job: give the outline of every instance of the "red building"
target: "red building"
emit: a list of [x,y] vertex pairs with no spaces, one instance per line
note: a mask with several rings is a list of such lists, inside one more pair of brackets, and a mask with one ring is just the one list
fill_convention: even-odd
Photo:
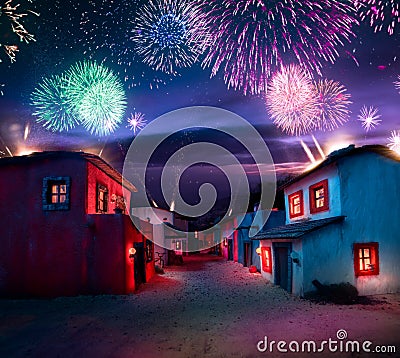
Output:
[[[130,192],[137,191],[133,185],[124,180],[125,198],[123,196],[122,175],[100,158],[91,154],[79,152],[58,152],[40,152],[25,156],[0,159],[0,217],[2,222],[0,236],[0,296],[52,296],[107,293],[122,294],[133,292],[140,283],[148,281],[154,274],[153,243],[148,240],[135,228],[125,210],[130,207]],[[139,222],[144,227],[149,226],[147,232],[152,232],[151,223]]]

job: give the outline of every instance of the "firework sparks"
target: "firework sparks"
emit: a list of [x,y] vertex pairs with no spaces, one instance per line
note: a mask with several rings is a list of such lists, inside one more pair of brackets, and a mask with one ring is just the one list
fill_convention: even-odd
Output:
[[315,129],[319,108],[316,93],[311,79],[307,73],[301,68],[295,65],[291,65],[283,68],[273,76],[267,90],[267,107],[270,115],[274,123],[285,132],[292,135],[299,135],[307,133]]
[[366,107],[368,106],[363,106],[361,109],[357,119],[362,122],[362,126],[366,131],[367,132],[372,129],[373,129],[378,125],[380,124],[381,120],[379,119],[382,115],[378,114],[378,109],[372,106],[368,108]]
[[359,0],[355,1],[360,17],[362,21],[368,21],[371,27],[373,27],[375,32],[382,31],[385,27],[390,36],[394,34],[396,26],[400,26],[400,4],[398,0]]
[[391,137],[388,138],[388,144],[387,146],[392,150],[399,154],[400,154],[400,130],[395,130],[391,131]]
[[317,149],[321,156],[323,160],[326,159],[326,156],[319,143],[315,137],[316,136],[312,135],[312,139],[313,139],[315,146],[316,144]]
[[300,140],[301,146],[302,144],[303,149],[307,155],[311,162],[312,163],[316,163],[316,162],[315,158],[310,149],[307,145],[303,140]]
[[338,82],[324,79],[325,80],[320,80],[315,83],[315,87],[317,94],[318,105],[320,110],[317,123],[318,128],[321,129],[331,131],[348,121],[350,113],[348,107],[352,102],[349,100],[351,96],[346,92],[346,88]]
[[77,118],[73,104],[65,90],[67,81],[65,76],[55,75],[49,78],[45,78],[36,88],[31,95],[31,103],[35,108],[33,115],[37,117],[36,121],[42,124],[46,129],[54,131],[67,131],[75,127],[80,122]]
[[163,0],[151,0],[139,10],[134,21],[133,34],[131,38],[133,42],[135,50],[141,58],[144,63],[156,70],[162,71],[171,75],[176,75],[178,69],[191,66],[198,58],[202,51],[203,43],[199,35],[200,31],[197,21],[200,8],[196,5],[186,0],[181,1],[175,0],[161,1]]
[[224,70],[224,79],[227,85],[235,89],[242,89],[244,93],[258,94],[264,93],[267,87],[267,79],[275,70],[286,64],[294,58],[298,64],[310,71],[314,70],[319,73],[324,62],[328,61],[333,63],[339,55],[338,48],[353,37],[352,26],[359,23],[354,15],[355,9],[348,1],[330,0],[314,1],[310,0],[296,1],[291,0],[279,1],[253,0],[225,0],[221,3],[217,0],[212,0],[209,6],[205,5],[201,17],[204,27],[213,34],[209,49],[203,62],[203,67],[211,67],[211,76],[216,75],[220,68]]
[[73,66],[66,74],[68,81],[65,89],[68,97],[74,107],[77,114],[83,126],[92,134],[103,136],[107,135],[114,131],[122,121],[126,106],[126,98],[122,83],[112,71],[105,67],[94,62],[80,62]]
[[[13,4],[13,0],[6,0],[4,5],[0,6],[0,23],[3,15],[7,20],[10,25],[10,32],[16,35],[20,42],[28,43],[32,41],[36,41],[34,35],[27,30],[23,24],[23,19],[30,14],[38,16],[40,15],[32,10],[20,11],[21,4]],[[4,49],[5,52],[12,62],[16,61],[15,60],[15,56],[18,51],[18,47],[15,43],[18,39],[13,40],[11,37],[10,41],[14,42],[14,43],[0,44]],[[30,3],[33,1],[29,0],[27,1]]]
[[130,115],[132,116],[128,119],[128,127],[135,132],[133,133],[136,134],[136,132],[138,129],[140,130],[144,128],[146,124],[146,121],[143,114],[139,112],[140,113],[135,113]]
[[114,1],[104,0],[89,0],[86,7],[82,13],[80,24],[81,31],[85,32],[85,36],[81,36],[79,39],[85,47],[84,54],[90,58],[102,58],[102,63],[109,61],[113,62],[113,67],[118,75],[126,82],[129,88],[147,84],[151,89],[158,88],[171,80],[170,76],[160,71],[156,71],[144,64],[139,56],[133,48],[131,39],[133,24],[132,20],[135,16],[134,10],[138,6],[132,6],[131,2],[121,1],[116,7]]
[[400,75],[398,75],[398,80],[394,82],[395,87],[399,92],[400,94]]

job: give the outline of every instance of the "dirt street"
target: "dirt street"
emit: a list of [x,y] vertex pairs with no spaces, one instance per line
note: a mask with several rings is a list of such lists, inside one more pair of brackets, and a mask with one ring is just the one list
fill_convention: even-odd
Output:
[[[0,357],[140,357],[144,358],[217,357],[297,357],[306,356],[306,353],[281,353],[273,345],[273,351],[258,352],[257,343],[267,335],[267,342],[286,340],[286,350],[291,341],[301,342],[313,340],[319,343],[330,338],[340,343],[337,337],[338,330],[346,330],[347,340],[372,341],[371,349],[377,345],[397,345],[397,354],[335,353],[336,357],[369,357],[400,356],[400,294],[374,296],[371,304],[342,306],[330,304],[318,304],[292,296],[278,287],[266,283],[259,273],[253,274],[239,264],[209,255],[186,256],[184,266],[168,267],[165,274],[156,276],[151,282],[143,285],[136,294],[128,296],[85,296],[40,300],[0,300]],[[331,355],[326,345],[324,351],[314,355],[323,357]],[[291,349],[296,349],[296,345],[292,342]],[[258,348],[265,347],[264,341]]]

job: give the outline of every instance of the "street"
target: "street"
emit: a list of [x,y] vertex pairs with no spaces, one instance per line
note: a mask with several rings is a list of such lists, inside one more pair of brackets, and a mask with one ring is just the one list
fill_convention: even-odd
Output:
[[[259,273],[249,273],[248,268],[212,255],[203,255],[184,256],[184,264],[180,266],[166,267],[164,275],[158,275],[150,282],[141,286],[136,294],[128,296],[91,296],[65,297],[48,300],[0,300],[0,357],[156,357],[219,357],[306,356],[308,353],[280,353],[275,345],[272,352],[259,352],[256,345],[267,336],[269,340],[303,341],[337,339],[337,330],[346,330],[348,340],[372,341],[374,345],[396,345],[400,350],[400,294],[375,296],[372,304],[344,306],[329,304],[318,304],[290,295],[279,287],[267,283]],[[363,354],[342,353],[342,356],[363,356]],[[325,356],[329,353],[327,348],[320,356]]]

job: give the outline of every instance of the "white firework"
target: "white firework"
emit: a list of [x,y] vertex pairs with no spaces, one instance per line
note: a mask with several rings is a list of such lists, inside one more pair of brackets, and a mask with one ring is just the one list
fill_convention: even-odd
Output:
[[387,146],[392,150],[399,154],[400,154],[400,130],[395,130],[391,131],[391,137],[388,138],[388,142]]
[[360,111],[360,113],[358,116],[357,120],[361,121],[363,127],[366,131],[367,132],[370,130],[375,128],[376,126],[380,124],[381,120],[379,119],[382,115],[378,114],[378,109],[372,106],[368,108],[367,106],[363,106]]
[[128,120],[128,124],[127,127],[134,131],[135,135],[138,129],[140,130],[144,128],[146,124],[147,121],[144,118],[144,114],[135,112],[134,114],[131,114],[131,116]]

